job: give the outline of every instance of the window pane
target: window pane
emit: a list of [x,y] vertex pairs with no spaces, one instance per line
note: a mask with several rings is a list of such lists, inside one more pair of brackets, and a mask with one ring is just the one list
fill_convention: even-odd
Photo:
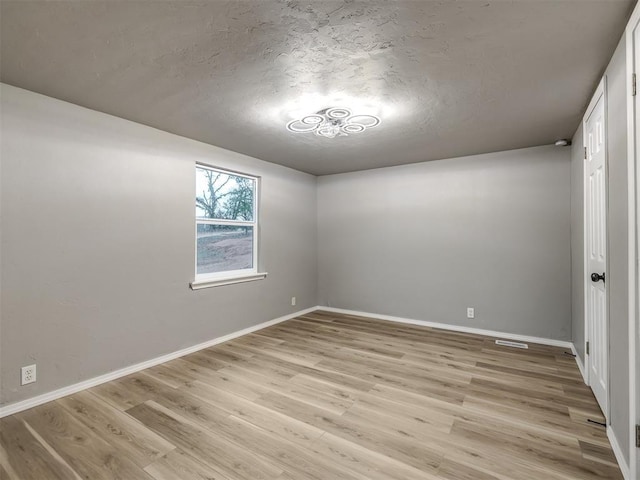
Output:
[[254,221],[254,202],[255,180],[250,178],[197,167],[196,172],[196,216],[202,218],[226,219],[248,221]]
[[197,274],[204,274],[253,268],[253,227],[229,225],[219,225],[197,224]]

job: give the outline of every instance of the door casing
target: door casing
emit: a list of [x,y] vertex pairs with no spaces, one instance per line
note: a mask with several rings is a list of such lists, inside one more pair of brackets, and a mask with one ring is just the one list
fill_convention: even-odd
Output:
[[635,426],[640,424],[640,264],[640,169],[639,165],[640,151],[640,115],[637,92],[634,92],[633,80],[640,72],[640,3],[634,9],[625,31],[626,41],[627,106],[628,211],[629,297],[629,417],[630,424],[629,433],[629,471],[630,478],[640,478],[640,453],[636,445],[636,437]]

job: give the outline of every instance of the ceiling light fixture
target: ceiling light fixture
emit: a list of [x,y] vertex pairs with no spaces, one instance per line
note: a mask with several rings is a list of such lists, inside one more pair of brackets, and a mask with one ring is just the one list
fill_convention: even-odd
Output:
[[335,107],[322,109],[316,113],[305,116],[300,119],[294,120],[288,123],[286,127],[290,131],[296,133],[314,133],[319,136],[331,138],[364,132],[367,128],[372,128],[380,124],[380,120],[377,116],[360,114],[354,115],[348,108]]

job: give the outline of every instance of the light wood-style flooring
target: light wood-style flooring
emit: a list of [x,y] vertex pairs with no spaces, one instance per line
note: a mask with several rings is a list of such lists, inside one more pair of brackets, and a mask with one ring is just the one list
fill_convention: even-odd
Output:
[[376,480],[613,479],[622,479],[603,427],[586,422],[604,420],[589,389],[584,385],[574,360],[561,348],[533,345],[527,350],[496,346],[492,338],[318,311],[0,420],[0,479],[10,479],[239,480],[296,480],[315,479]]

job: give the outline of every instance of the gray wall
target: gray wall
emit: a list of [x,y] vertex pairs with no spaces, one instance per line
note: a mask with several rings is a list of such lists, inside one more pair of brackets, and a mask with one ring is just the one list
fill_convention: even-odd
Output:
[[[11,403],[164,354],[317,304],[316,238],[316,181],[315,177],[2,84],[2,170],[1,199],[2,237],[1,350],[2,404]],[[196,160],[261,176],[261,270],[269,272],[267,280],[195,291],[188,288],[194,269],[194,167]],[[19,367],[37,362],[38,382],[32,385],[19,387]],[[292,308],[289,297],[296,295],[298,304]]]
[[[628,323],[628,197],[626,75],[626,44],[623,36],[605,72],[607,91],[608,183],[608,259],[607,280],[609,311],[610,380],[609,389],[611,425],[627,461],[629,460],[629,354]],[[584,343],[584,307],[582,250],[584,241],[582,196],[583,180],[582,125],[574,137],[572,161],[572,232],[573,264],[573,337],[584,364],[584,348],[576,342]]]
[[[512,151],[322,177],[318,178],[319,300],[322,305],[563,340],[571,338],[570,245],[570,148],[537,147]],[[476,319],[467,320],[465,306],[476,307]]]

